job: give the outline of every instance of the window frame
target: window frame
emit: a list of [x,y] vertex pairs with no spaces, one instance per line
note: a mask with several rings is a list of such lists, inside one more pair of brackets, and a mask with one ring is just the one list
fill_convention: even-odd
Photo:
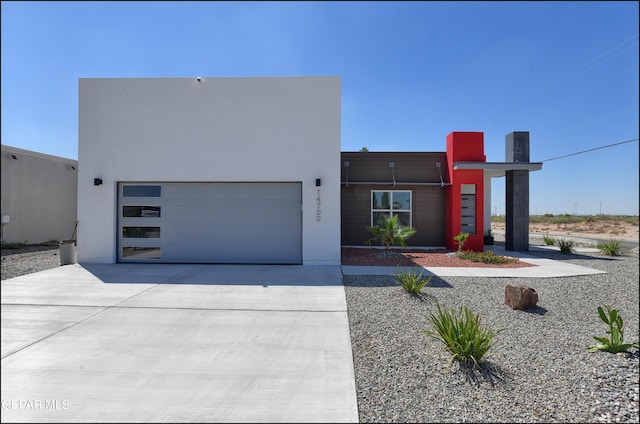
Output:
[[[413,226],[412,220],[413,218],[412,214],[413,204],[413,195],[412,190],[394,190],[372,189],[370,199],[370,220],[371,226],[375,226],[374,219],[374,213],[389,213],[391,218],[396,213],[409,213],[409,227]],[[394,193],[409,193],[409,209],[395,209],[393,201]],[[374,208],[374,199],[375,193],[384,193],[386,192],[390,193],[389,200],[389,208]]]

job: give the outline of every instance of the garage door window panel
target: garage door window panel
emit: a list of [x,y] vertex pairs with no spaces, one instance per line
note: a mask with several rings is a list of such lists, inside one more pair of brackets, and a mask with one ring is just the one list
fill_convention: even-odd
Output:
[[122,238],[160,238],[160,227],[153,227],[131,226],[124,226],[122,229]]
[[128,259],[161,259],[161,247],[148,247],[130,246],[126,246],[122,248],[122,257]]
[[161,217],[161,206],[123,206],[122,211],[122,217],[127,218],[157,218]]
[[123,185],[123,197],[161,197],[161,185]]

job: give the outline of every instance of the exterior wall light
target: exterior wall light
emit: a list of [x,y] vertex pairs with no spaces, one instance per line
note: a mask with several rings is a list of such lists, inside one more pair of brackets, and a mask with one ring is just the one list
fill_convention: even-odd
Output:
[[94,178],[94,186],[98,186],[102,184],[103,182],[104,181],[100,178]]
[[317,178],[315,182],[316,187],[320,187],[321,185],[321,179],[319,178]]

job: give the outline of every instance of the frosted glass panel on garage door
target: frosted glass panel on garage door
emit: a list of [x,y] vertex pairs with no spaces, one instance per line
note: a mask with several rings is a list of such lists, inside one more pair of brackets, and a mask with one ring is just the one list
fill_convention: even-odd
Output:
[[[249,263],[300,264],[302,260],[302,236],[301,183],[163,183],[161,203],[162,212],[160,237],[161,255],[159,262],[198,263]],[[131,244],[131,239],[127,239],[127,244]]]

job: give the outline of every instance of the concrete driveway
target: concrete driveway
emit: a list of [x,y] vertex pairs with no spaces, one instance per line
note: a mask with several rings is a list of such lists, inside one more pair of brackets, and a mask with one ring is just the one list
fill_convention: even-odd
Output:
[[356,391],[345,296],[340,266],[274,266],[118,264],[110,265],[71,265],[2,281],[2,422],[358,422]]

